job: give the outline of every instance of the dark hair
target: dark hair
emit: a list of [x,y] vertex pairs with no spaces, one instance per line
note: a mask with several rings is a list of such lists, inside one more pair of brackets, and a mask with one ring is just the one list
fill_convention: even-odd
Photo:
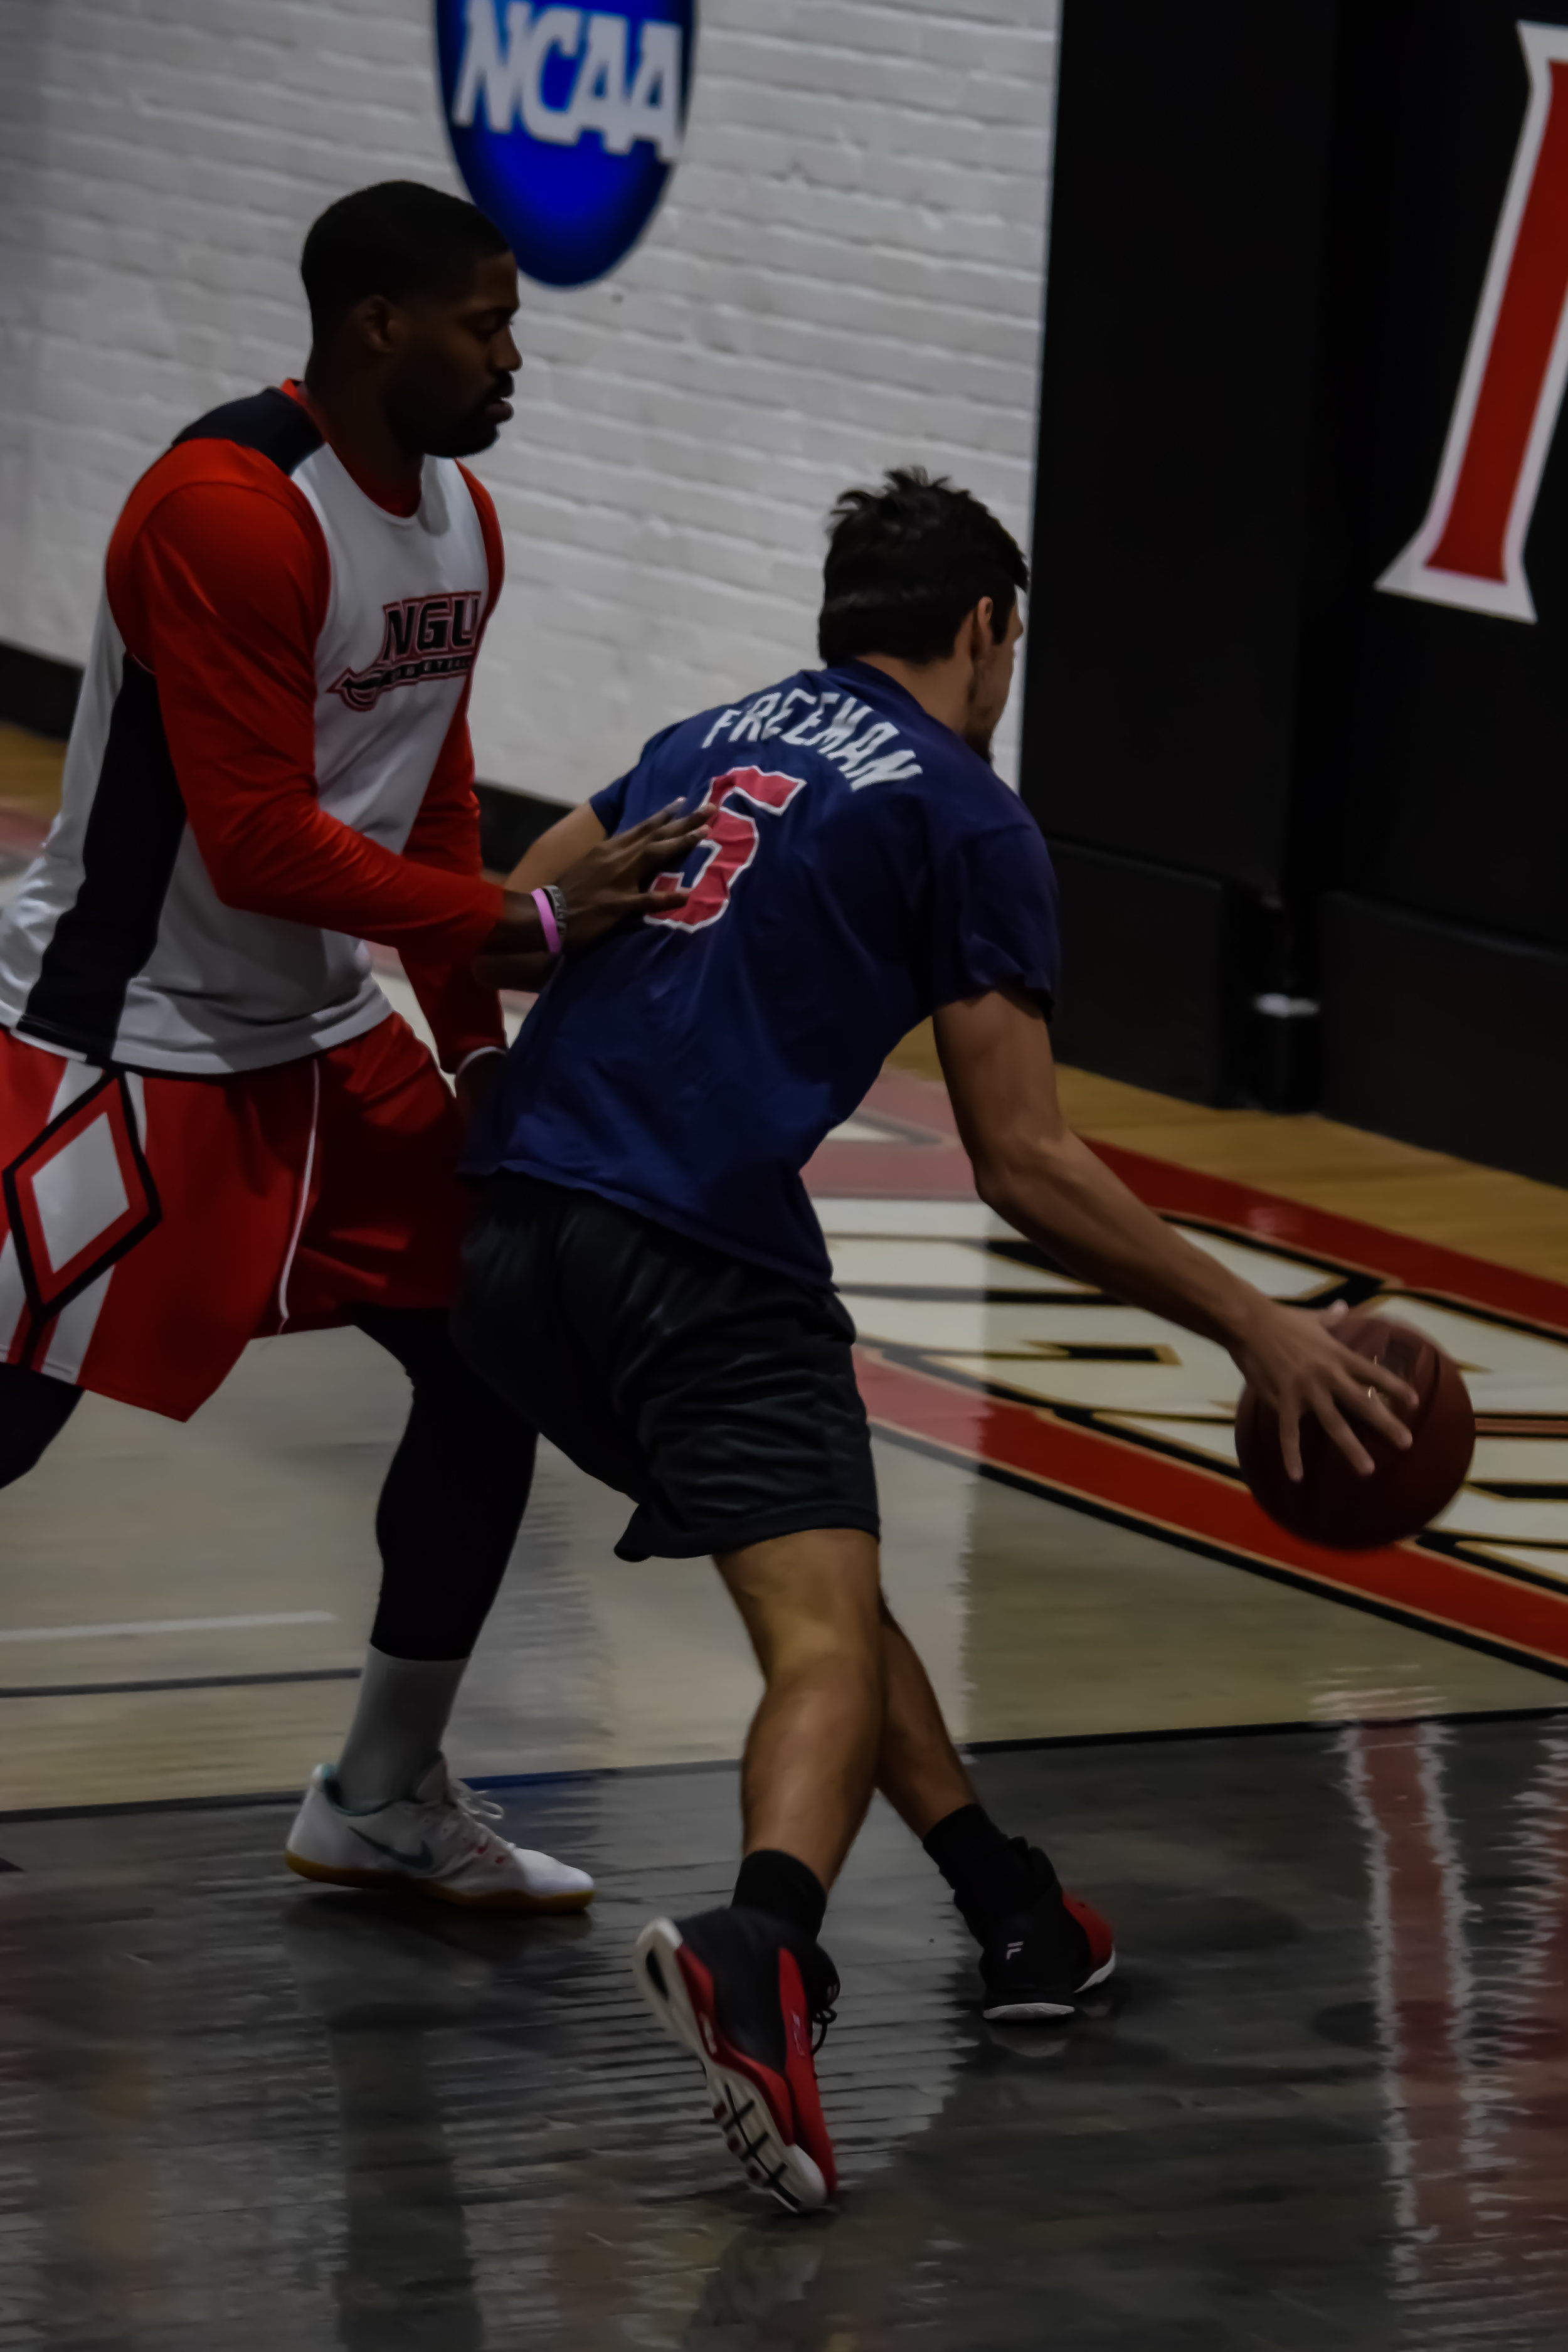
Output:
[[331,334],[354,305],[372,294],[393,299],[459,290],[476,262],[509,250],[507,236],[476,206],[434,187],[409,181],[390,181],[356,191],[337,201],[316,219],[305,239],[300,266],[317,342]]
[[983,596],[994,600],[993,634],[1001,642],[1019,590],[1028,586],[1028,566],[1017,544],[987,509],[970,493],[913,467],[889,470],[883,488],[846,490],[833,509],[818,637],[821,658],[829,667],[863,653],[892,655],[918,664],[941,659],[952,652],[960,625]]

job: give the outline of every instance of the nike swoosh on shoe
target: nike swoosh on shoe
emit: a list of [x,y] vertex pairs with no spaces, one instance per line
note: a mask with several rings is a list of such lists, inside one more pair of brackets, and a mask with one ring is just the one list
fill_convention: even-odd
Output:
[[436,1868],[436,1858],[427,1842],[423,1843],[416,1853],[406,1853],[376,1840],[362,1831],[353,1828],[353,1834],[363,1843],[409,1870],[428,1873]]

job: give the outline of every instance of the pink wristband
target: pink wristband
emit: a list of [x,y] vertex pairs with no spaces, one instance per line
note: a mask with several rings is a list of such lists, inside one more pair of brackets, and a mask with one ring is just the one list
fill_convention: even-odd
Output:
[[539,913],[547,949],[551,956],[559,956],[562,949],[561,936],[549,898],[542,888],[535,888],[530,894]]

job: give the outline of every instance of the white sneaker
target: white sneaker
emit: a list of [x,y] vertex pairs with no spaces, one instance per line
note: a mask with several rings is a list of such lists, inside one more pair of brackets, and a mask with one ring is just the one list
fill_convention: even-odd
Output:
[[514,1846],[484,1825],[502,1818],[502,1809],[452,1777],[443,1756],[437,1758],[410,1797],[363,1811],[350,1811],[342,1803],[332,1767],[317,1766],[289,1837],[284,1858],[289,1867],[307,1879],[369,1889],[409,1891],[463,1906],[537,1914],[581,1911],[591,1903],[595,1889],[591,1876],[545,1854]]

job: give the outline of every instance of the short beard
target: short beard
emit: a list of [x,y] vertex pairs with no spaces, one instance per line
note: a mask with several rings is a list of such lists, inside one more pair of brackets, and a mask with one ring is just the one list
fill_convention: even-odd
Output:
[[429,455],[438,457],[457,459],[479,454],[491,447],[499,437],[501,421],[486,419],[481,414],[457,426],[439,443],[427,445]]
[[496,395],[490,392],[467,414],[435,420],[416,391],[398,387],[387,399],[387,415],[401,446],[437,458],[458,458],[480,453],[492,446],[500,433],[500,420],[488,419],[482,411]]

